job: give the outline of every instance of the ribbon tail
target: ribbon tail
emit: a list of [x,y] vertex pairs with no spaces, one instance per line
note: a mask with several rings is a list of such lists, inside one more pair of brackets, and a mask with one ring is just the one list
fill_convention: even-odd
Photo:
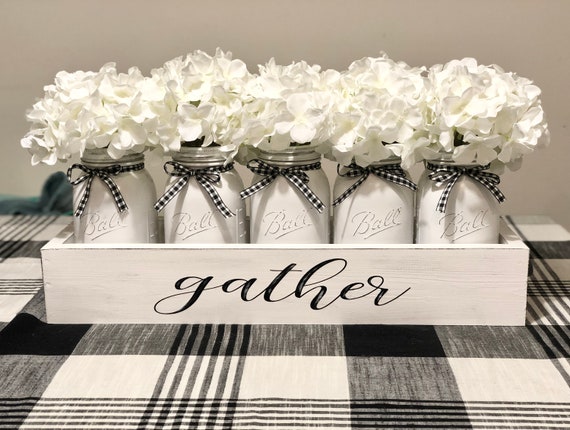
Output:
[[506,198],[505,196],[496,185],[499,181],[493,177],[488,178],[484,177],[475,177],[478,181],[480,183],[487,188],[499,203],[505,202]]
[[457,181],[460,176],[461,175],[454,175],[448,183],[445,188],[438,202],[437,207],[437,211],[441,213],[445,213],[447,207],[448,199],[453,187]]
[[128,207],[118,187],[115,183],[110,177],[106,176],[99,176],[104,181],[112,195],[116,205],[118,212],[122,213],[128,209]]
[[363,174],[359,179],[346,190],[336,198],[333,202],[333,207],[335,207],[341,203],[346,199],[353,193],[354,193],[359,186],[367,179],[368,175],[369,174]]
[[83,214],[86,205],[90,195],[91,187],[93,179],[93,176],[91,176],[86,179],[86,185],[77,207],[74,213],[74,216],[79,217]]
[[208,180],[198,176],[199,177],[195,177],[202,187],[206,190],[210,197],[212,201],[217,208],[224,217],[225,218],[230,218],[236,215],[230,210],[222,199],[217,191]]
[[169,188],[167,190],[159,199],[153,206],[155,210],[160,211],[173,199],[188,182],[188,176],[183,176],[177,181]]
[[240,197],[243,199],[247,198],[269,185],[275,179],[277,175],[269,175],[249,187],[245,189],[240,192]]
[[324,203],[320,200],[318,196],[304,183],[300,180],[293,174],[285,174],[284,177],[300,191],[305,195],[307,199],[318,212],[322,213],[325,207]]

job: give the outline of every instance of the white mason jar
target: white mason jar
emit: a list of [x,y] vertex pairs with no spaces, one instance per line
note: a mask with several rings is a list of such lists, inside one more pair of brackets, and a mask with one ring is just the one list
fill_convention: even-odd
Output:
[[[329,213],[330,191],[328,179],[320,166],[321,155],[316,152],[311,148],[301,146],[297,146],[278,152],[260,151],[258,161],[279,172],[267,186],[251,195],[250,239],[252,243],[301,244],[325,244],[330,243],[329,231]],[[298,168],[307,180],[305,184],[318,198],[323,205],[320,212],[305,194],[288,180],[284,174]],[[270,175],[255,174],[252,180],[252,185],[270,177]],[[252,171],[251,162],[248,166]]]
[[[178,153],[173,154],[172,161],[182,166],[187,171],[181,171],[177,169],[175,164],[170,164],[170,177],[165,185],[167,191],[186,175],[187,182],[164,207],[164,231],[166,243],[247,243],[247,232],[245,222],[245,202],[241,199],[239,194],[244,186],[239,174],[233,169],[233,164],[224,165],[226,158],[217,146],[202,147],[191,147],[183,145]],[[207,186],[201,185],[199,175],[214,189],[217,196],[209,194]],[[229,212],[224,214],[213,201],[219,199]]]
[[448,196],[445,210],[441,212],[441,197],[452,179],[441,182],[429,178],[439,168],[452,168],[449,172],[443,174],[449,174],[454,169],[476,169],[475,172],[481,172],[485,169],[477,164],[465,164],[459,165],[450,160],[426,161],[426,168],[418,184],[417,223],[416,242],[420,244],[440,243],[447,244],[489,244],[498,243],[499,237],[499,202],[490,190],[477,180],[465,173],[460,175],[453,186]]
[[[366,168],[356,166],[344,167],[339,167],[339,174],[335,181],[333,194],[334,208],[333,222],[334,238],[334,243],[370,243],[391,244],[396,243],[409,244],[413,243],[415,186],[400,166],[400,158],[395,158],[373,164]],[[381,177],[382,173],[399,177],[400,184]],[[337,203],[337,199],[353,186],[357,187],[345,199]]]
[[[156,197],[155,186],[151,177],[144,167],[144,154],[128,154],[117,160],[111,158],[105,148],[85,150],[81,158],[81,164],[74,164],[68,171],[68,176],[73,185],[73,198],[75,211],[74,222],[75,241],[79,243],[157,243],[157,232],[158,228],[157,215],[153,207]],[[79,172],[79,176],[72,180],[72,170]],[[85,203],[80,215],[77,210]],[[125,207],[120,208],[124,203]]]

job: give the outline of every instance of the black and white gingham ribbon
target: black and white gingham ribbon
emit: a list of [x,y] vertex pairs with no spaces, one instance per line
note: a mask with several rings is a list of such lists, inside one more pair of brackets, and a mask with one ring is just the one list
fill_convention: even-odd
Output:
[[[81,164],[73,164],[67,171],[67,178],[73,187],[87,180],[85,189],[76,209],[74,215],[78,217],[82,215],[90,196],[92,182],[95,177],[100,178],[107,186],[113,197],[118,210],[121,213],[128,209],[128,207],[118,187],[111,177],[119,174],[125,172],[142,170],[144,167],[144,163],[138,163],[138,164],[126,166],[114,165],[102,168],[90,168]],[[73,180],[72,175],[74,169],[81,169],[85,174]]]
[[359,177],[359,179],[333,201],[333,206],[336,206],[344,201],[348,197],[367,179],[370,174],[373,174],[380,178],[411,189],[411,190],[416,191],[417,185],[405,177],[407,176],[399,164],[390,164],[378,166],[372,166],[362,167],[355,164],[351,164],[346,172],[342,173],[340,172],[341,166],[337,165],[337,171],[339,176],[352,178]]
[[235,215],[226,205],[212,184],[220,183],[220,174],[229,171],[233,169],[233,163],[223,166],[217,166],[200,169],[191,169],[177,162],[169,161],[164,164],[164,171],[171,176],[180,177],[159,199],[153,207],[158,211],[162,210],[187,184],[191,177],[195,177],[197,181],[208,194],[211,200],[222,215],[226,218],[231,217]]
[[485,172],[490,166],[489,164],[482,166],[465,167],[450,165],[438,165],[427,162],[426,168],[432,171],[428,176],[431,180],[435,181],[438,185],[447,184],[438,202],[437,211],[444,213],[446,208],[450,193],[457,180],[463,175],[467,175],[480,183],[488,189],[500,204],[506,198],[497,186],[500,182],[499,176],[489,172]]
[[321,168],[321,162],[284,168],[281,168],[270,165],[260,160],[256,159],[249,162],[246,166],[254,173],[264,177],[264,178],[240,192],[241,199],[244,199],[261,190],[270,184],[280,175],[284,177],[293,185],[300,190],[310,203],[321,213],[325,207],[324,203],[318,197],[308,186],[309,178],[305,171],[313,170],[317,170]]

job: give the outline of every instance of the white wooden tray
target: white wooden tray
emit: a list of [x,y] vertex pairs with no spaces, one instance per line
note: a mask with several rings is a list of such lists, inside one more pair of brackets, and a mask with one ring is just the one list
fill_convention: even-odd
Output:
[[216,245],[130,244],[108,245],[74,244],[70,225],[41,249],[47,317],[49,323],[213,323],[236,324],[374,324],[481,325],[524,325],[529,251],[521,239],[502,221],[500,243],[495,245],[271,245]]

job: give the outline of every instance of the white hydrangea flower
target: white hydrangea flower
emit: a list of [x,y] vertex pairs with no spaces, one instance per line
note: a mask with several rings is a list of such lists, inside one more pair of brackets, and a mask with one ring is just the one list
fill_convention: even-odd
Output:
[[[218,48],[213,57],[199,50],[166,62],[162,67],[151,71],[151,75],[170,93],[173,101],[170,107],[174,120],[178,140],[189,141],[201,140],[204,146],[214,143],[222,146],[222,150],[231,158],[238,150],[239,143],[243,134],[241,126],[242,111],[250,100],[246,90],[252,77],[243,61],[232,58],[231,52],[225,52]],[[169,148],[176,151],[180,148]]]
[[481,165],[491,164],[497,169],[505,165],[511,168],[520,166],[521,157],[531,152],[541,144],[549,144],[549,135],[540,98],[541,90],[529,80],[504,71],[496,65],[486,66],[477,64],[474,58],[465,58],[461,60],[453,60],[446,64],[432,66],[429,71],[428,99],[426,115],[428,119],[427,130],[430,135],[430,148],[433,153],[449,153],[454,161],[461,163],[475,162]]
[[33,105],[32,109],[27,113],[27,118],[32,124],[31,129],[21,141],[21,145],[32,154],[32,164],[44,163],[53,165],[57,160],[64,161],[76,154],[81,155],[87,149],[106,148],[111,157],[119,158],[128,152],[140,152],[159,146],[170,148],[175,140],[175,131],[170,124],[167,106],[173,103],[169,101],[170,93],[153,82],[151,78],[145,78],[137,68],[132,68],[126,73],[118,73],[114,63],[107,63],[97,72],[60,72],[56,75],[54,84],[46,86],[44,97]]
[[407,168],[416,162],[415,153],[406,149],[417,146],[426,139],[424,115],[426,99],[425,94],[425,79],[422,75],[424,68],[413,68],[401,62],[395,62],[383,54],[378,58],[367,57],[352,63],[346,71],[341,74],[340,84],[333,89],[336,95],[334,112],[331,116],[331,144],[324,150],[325,156],[345,165],[355,162],[363,167],[396,156],[401,157],[403,166]]
[[243,141],[242,159],[247,159],[256,148],[275,151],[285,149],[295,144],[311,144],[316,147],[326,142],[330,134],[330,112],[334,105],[335,98],[330,88],[338,84],[340,74],[333,70],[322,71],[319,65],[310,65],[304,61],[283,65],[276,64],[275,59],[271,59],[265,64],[259,66],[259,73],[248,83],[247,91],[252,100],[242,111],[241,122],[244,132],[242,137]]

